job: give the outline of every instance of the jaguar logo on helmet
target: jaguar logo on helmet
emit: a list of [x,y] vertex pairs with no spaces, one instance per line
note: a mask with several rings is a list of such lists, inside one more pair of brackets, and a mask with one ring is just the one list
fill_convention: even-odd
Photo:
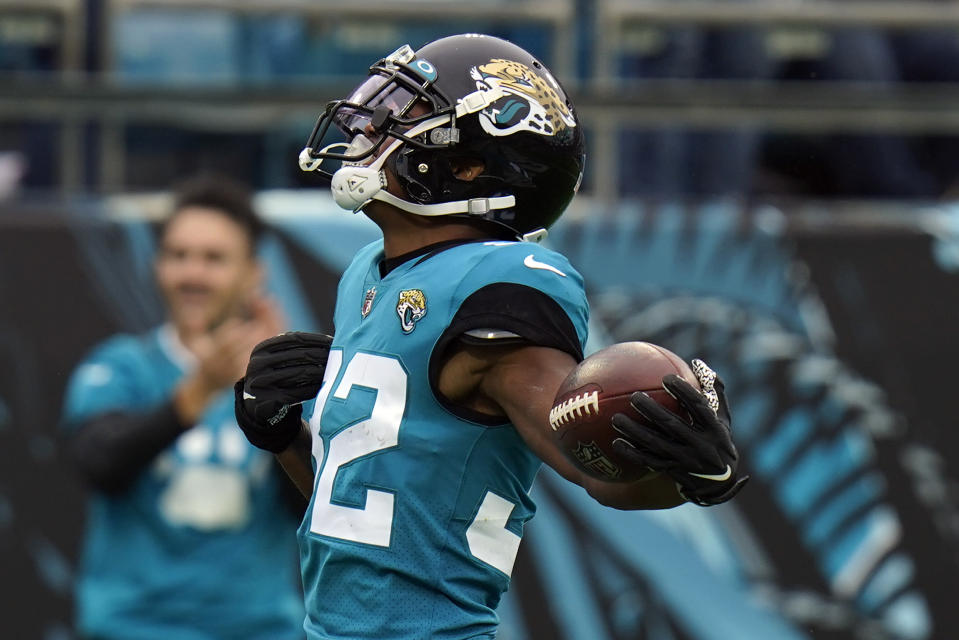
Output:
[[419,288],[400,291],[396,310],[400,320],[403,332],[407,334],[411,333],[415,328],[416,323],[426,315],[426,298],[424,293]]
[[499,87],[507,95],[488,107],[478,115],[483,131],[493,136],[507,136],[522,131],[552,136],[576,125],[575,118],[561,96],[555,79],[543,68],[539,74],[522,63],[504,59],[493,59],[486,63],[472,68],[470,74],[478,88],[489,87]]

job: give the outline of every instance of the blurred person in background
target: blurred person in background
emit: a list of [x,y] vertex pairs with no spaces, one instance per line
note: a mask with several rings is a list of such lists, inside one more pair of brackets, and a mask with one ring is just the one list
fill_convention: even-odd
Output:
[[167,307],[168,322],[142,335],[117,335],[97,346],[75,371],[67,388],[64,422],[78,469],[93,491],[78,582],[77,613],[79,631],[84,639],[281,639],[302,637],[302,597],[298,582],[295,528],[306,504],[289,486],[271,456],[249,445],[235,422],[230,387],[243,373],[253,345],[283,330],[279,308],[261,293],[264,272],[255,252],[262,228],[245,187],[218,176],[200,176],[185,183],[176,194],[174,208],[161,227],[154,275]]

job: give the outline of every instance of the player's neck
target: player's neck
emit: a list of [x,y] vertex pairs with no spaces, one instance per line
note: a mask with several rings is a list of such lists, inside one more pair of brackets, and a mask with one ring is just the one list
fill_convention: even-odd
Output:
[[429,245],[453,240],[485,237],[489,234],[470,224],[456,220],[442,220],[417,216],[393,209],[387,210],[383,209],[365,212],[380,227],[384,240],[384,254],[387,259],[407,254]]

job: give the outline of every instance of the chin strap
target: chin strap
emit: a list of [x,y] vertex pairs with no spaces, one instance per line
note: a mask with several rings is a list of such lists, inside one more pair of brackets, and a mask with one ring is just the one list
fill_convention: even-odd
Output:
[[479,198],[426,205],[413,203],[403,200],[384,190],[379,190],[371,199],[385,202],[402,210],[412,214],[429,217],[456,214],[466,214],[480,216],[484,216],[493,210],[510,208],[515,206],[515,199],[513,195],[484,198]]
[[387,184],[386,174],[381,167],[386,158],[401,142],[397,141],[370,166],[345,165],[334,173],[331,183],[331,189],[335,202],[342,208],[357,212],[373,200],[382,201],[408,213],[429,217],[462,214],[484,216],[492,210],[505,209],[515,206],[515,196],[511,195],[428,204],[413,203],[398,197],[386,190]]
[[333,175],[331,190],[335,201],[341,208],[357,212],[374,199],[384,202],[411,214],[429,217],[462,214],[484,216],[492,210],[509,208],[515,206],[515,196],[511,195],[486,198],[478,198],[432,204],[418,204],[400,198],[386,190],[387,180],[385,173],[380,167],[387,154],[383,154],[371,166],[344,166]]

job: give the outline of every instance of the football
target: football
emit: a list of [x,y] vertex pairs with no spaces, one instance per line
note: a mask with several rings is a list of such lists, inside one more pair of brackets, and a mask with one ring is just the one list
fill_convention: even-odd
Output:
[[675,412],[682,411],[675,399],[662,388],[662,378],[669,374],[678,374],[698,389],[698,381],[687,363],[676,354],[660,346],[644,342],[625,342],[612,345],[589,356],[574,368],[559,388],[549,415],[549,420],[554,438],[569,459],[580,469],[592,477],[610,482],[629,482],[637,480],[649,472],[646,467],[639,468],[618,456],[612,448],[613,441],[621,436],[611,425],[611,417],[617,413],[625,413],[641,423],[644,419],[630,406],[630,396],[637,391],[644,391],[661,405]]

